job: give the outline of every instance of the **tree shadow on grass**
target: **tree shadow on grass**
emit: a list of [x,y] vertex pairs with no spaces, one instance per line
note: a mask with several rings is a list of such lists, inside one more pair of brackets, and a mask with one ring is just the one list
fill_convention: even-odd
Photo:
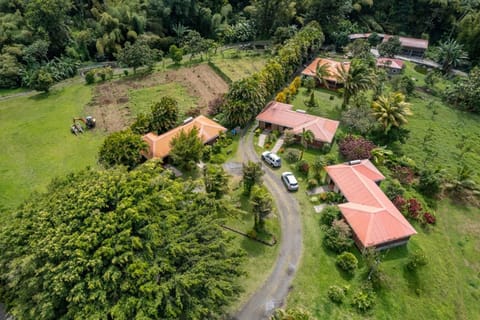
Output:
[[249,256],[259,256],[264,254],[266,252],[265,251],[270,247],[266,245],[246,237],[243,237],[243,239],[241,243],[241,247],[246,251]]
[[36,92],[38,93],[34,95],[29,97],[28,99],[36,101],[39,101],[47,99],[52,97],[56,95],[62,91],[62,89],[57,89],[49,92]]
[[413,293],[417,295],[420,295],[423,288],[422,282],[419,275],[417,271],[411,271],[404,267],[403,270],[403,275],[407,283],[409,290]]
[[403,259],[409,256],[409,251],[407,245],[403,245],[401,246],[400,246],[388,249],[383,252],[380,253],[382,262],[383,261],[388,261],[400,259]]

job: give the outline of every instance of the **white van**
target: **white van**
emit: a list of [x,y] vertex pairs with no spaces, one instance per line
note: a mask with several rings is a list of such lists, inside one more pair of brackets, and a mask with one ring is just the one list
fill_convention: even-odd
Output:
[[277,168],[281,167],[281,158],[277,155],[276,154],[269,151],[266,151],[262,153],[262,160],[263,160],[267,163],[273,167]]

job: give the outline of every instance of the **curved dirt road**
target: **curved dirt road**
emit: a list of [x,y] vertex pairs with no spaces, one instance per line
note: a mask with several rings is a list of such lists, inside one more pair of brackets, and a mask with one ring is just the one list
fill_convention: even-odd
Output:
[[[280,243],[280,250],[272,272],[266,281],[255,293],[251,295],[248,301],[234,317],[234,319],[243,320],[254,320],[267,319],[271,313],[273,308],[277,308],[283,305],[284,301],[288,294],[294,276],[299,264],[302,253],[302,228],[299,205],[294,197],[287,192],[279,177],[268,166],[263,166],[265,173],[263,178],[265,185],[271,193],[275,202],[280,219],[282,237]],[[242,156],[244,161],[260,161],[253,147],[253,133],[250,129],[240,141],[239,152],[243,152]]]

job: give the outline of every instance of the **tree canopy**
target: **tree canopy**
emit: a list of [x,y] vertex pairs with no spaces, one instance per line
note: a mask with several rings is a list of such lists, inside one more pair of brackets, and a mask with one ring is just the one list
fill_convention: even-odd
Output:
[[0,300],[6,305],[9,312],[18,319],[212,319],[222,312],[222,308],[237,292],[236,278],[243,273],[239,268],[243,258],[242,251],[231,244],[231,238],[219,227],[221,214],[229,210],[205,193],[194,191],[196,184],[190,181],[174,180],[154,162],[149,162],[135,170],[116,169],[107,171],[85,170],[54,181],[45,194],[36,194],[15,211],[9,224],[0,226]]

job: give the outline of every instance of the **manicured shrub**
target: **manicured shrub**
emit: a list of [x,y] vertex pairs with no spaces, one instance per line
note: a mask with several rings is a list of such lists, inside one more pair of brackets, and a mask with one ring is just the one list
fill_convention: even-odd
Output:
[[300,157],[300,151],[296,149],[287,149],[285,153],[285,157],[288,162],[293,163],[298,161]]
[[347,161],[359,159],[371,159],[371,151],[376,147],[374,143],[362,137],[352,136],[354,135],[349,135],[342,140],[341,140],[339,144],[340,152]]
[[442,176],[441,172],[427,169],[421,171],[419,178],[418,190],[424,195],[433,198],[437,197],[441,191],[442,183]]
[[312,77],[308,77],[303,81],[303,85],[307,90],[307,92],[311,92],[316,86],[316,83],[314,78]]
[[324,238],[324,245],[329,249],[335,252],[339,253],[345,251],[352,246],[353,242],[351,238],[351,230],[349,226],[342,220],[335,220],[330,228],[326,232]]
[[339,268],[346,272],[353,275],[358,266],[358,260],[352,253],[348,252],[344,252],[337,256],[336,263]]
[[322,210],[320,218],[320,223],[323,225],[327,226],[331,226],[333,222],[334,221],[339,219],[341,214],[339,208],[336,206],[327,206]]
[[425,253],[419,250],[410,255],[407,263],[406,268],[411,271],[415,271],[419,268],[424,266],[427,265],[428,261],[427,257],[426,257]]
[[85,75],[85,80],[87,84],[93,84],[95,81],[95,71],[93,70],[89,70]]
[[297,163],[297,168],[302,174],[307,175],[308,175],[309,169],[310,169],[310,165],[307,161],[303,159]]
[[345,298],[346,294],[346,290],[342,287],[337,285],[333,285],[329,287],[327,292],[329,299],[333,302],[341,304]]
[[375,301],[375,296],[374,292],[370,289],[368,289],[364,288],[356,292],[353,297],[352,302],[352,306],[361,312],[365,312],[369,310],[374,307]]
[[307,183],[308,189],[312,189],[316,187],[318,184],[318,180],[313,178],[309,178],[311,179],[308,179]]
[[405,192],[405,190],[397,179],[389,179],[382,183],[381,187],[387,197],[392,201],[398,196],[403,196]]

